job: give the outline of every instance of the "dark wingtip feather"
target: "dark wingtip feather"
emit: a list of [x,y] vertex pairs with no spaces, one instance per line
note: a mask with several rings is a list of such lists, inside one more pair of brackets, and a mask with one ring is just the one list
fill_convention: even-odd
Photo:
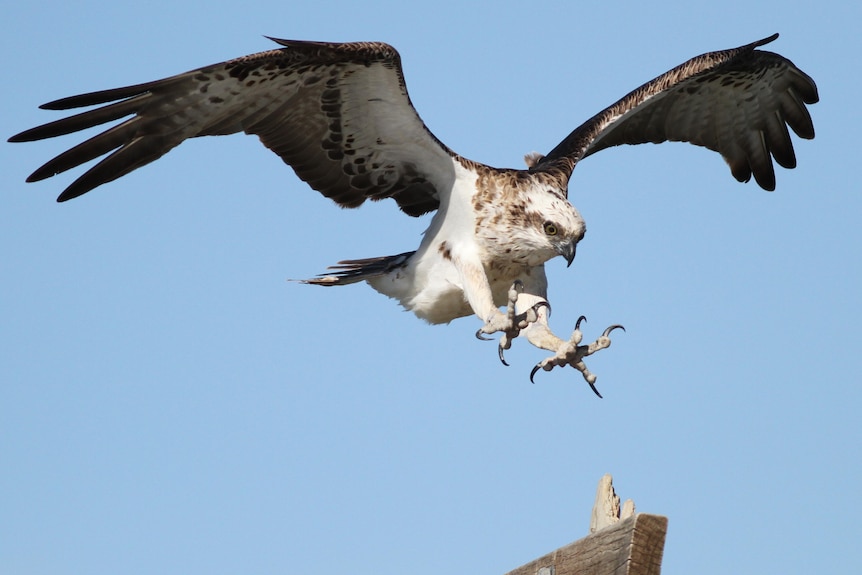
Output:
[[73,199],[85,194],[104,183],[117,178],[115,177],[104,177],[101,169],[110,156],[89,170],[77,179],[71,184],[58,196],[56,202],[61,203]]
[[32,183],[40,181],[45,179],[51,175],[45,176],[40,173],[40,170],[36,170],[26,178],[25,183]]
[[813,79],[806,75],[804,75],[806,82],[798,86],[801,99],[807,104],[814,104],[819,102],[819,92]]
[[754,43],[753,42],[753,46],[758,47],[770,43],[774,41],[780,36],[777,32],[767,37]]
[[77,190],[73,190],[71,185],[70,187],[63,191],[56,199],[57,203],[62,203],[67,201],[78,197],[91,190],[92,188]]
[[770,192],[776,190],[776,179],[771,160],[766,165],[757,170],[753,171],[754,178],[757,183],[763,190]]
[[282,46],[290,48],[315,47],[325,48],[332,47],[332,43],[314,41],[283,39],[265,35],[264,37]]
[[104,162],[104,160],[79,177],[67,187],[56,199],[59,204],[81,196],[99,186],[104,178],[100,179],[97,168]]
[[277,38],[272,36],[264,35],[265,38],[278,44],[284,46],[290,46],[293,41],[290,40]]
[[42,126],[37,126],[39,127],[29,129],[12,136],[7,141],[11,143],[20,143],[37,141],[46,137],[42,135]]
[[182,75],[162,80],[138,84],[117,88],[86,93],[62,98],[40,105],[39,109],[50,110],[66,110],[74,108],[97,105],[133,97],[147,92],[157,86],[165,86],[172,82],[182,79]]

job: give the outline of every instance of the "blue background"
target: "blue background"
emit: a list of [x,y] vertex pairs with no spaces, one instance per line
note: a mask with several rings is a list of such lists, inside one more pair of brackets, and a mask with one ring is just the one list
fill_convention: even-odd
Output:
[[503,573],[586,534],[597,481],[607,471],[640,511],[669,516],[664,573],[858,573],[862,468],[860,305],[859,65],[861,9],[851,2],[545,2],[156,2],[21,2],[5,7],[0,29],[4,60],[0,133],[5,137],[63,115],[36,109],[38,104],[68,95],[151,80],[274,46],[261,35],[334,41],[383,40],[398,47],[413,102],[434,134],[464,156],[496,166],[521,166],[524,152],[549,150],[577,125],[631,89],[698,53],[737,46],[780,31],[770,49],[784,54],[817,80],[822,101],[811,109],[818,137],[812,142],[795,139],[799,168],[779,171],[776,193],[736,183],[720,156],[682,143],[612,149],[587,159],[574,173],[569,192],[589,229],[571,269],[559,258],[548,264],[554,328],[564,336],[583,313],[589,338],[612,322],[626,325],[611,347],[590,359],[605,400],[596,399],[574,369],[540,373],[530,386],[528,371],[545,354],[519,340],[502,367],[493,344],[475,340],[476,317],[430,327],[364,285],[328,290],[285,281],[317,274],[339,259],[395,254],[415,248],[428,221],[401,216],[392,201],[342,211],[301,182],[254,138],[237,136],[189,141],[161,160],[70,203],[53,203],[74,173],[25,186],[28,173],[82,137],[0,147],[0,573],[30,574]]

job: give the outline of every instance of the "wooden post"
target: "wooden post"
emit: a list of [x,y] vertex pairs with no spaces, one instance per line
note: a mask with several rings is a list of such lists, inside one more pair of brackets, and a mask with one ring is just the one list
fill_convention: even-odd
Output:
[[634,505],[628,500],[623,507],[623,513],[630,513],[620,518],[619,498],[614,495],[610,476],[606,475],[600,482],[591,522],[592,534],[511,571],[506,575],[659,575],[668,520],[663,516],[640,513],[634,513]]

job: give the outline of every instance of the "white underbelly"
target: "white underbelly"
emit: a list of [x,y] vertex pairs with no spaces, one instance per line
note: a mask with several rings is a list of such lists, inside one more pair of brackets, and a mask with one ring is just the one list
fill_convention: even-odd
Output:
[[413,266],[408,266],[381,277],[369,278],[368,283],[379,292],[399,301],[402,306],[422,319],[434,324],[447,323],[457,318],[472,315],[473,311],[466,299],[458,272],[450,262],[440,259],[424,270],[418,270]]

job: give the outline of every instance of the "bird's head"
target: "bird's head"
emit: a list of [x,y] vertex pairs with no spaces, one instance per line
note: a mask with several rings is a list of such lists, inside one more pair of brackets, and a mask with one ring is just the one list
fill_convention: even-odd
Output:
[[566,259],[568,266],[574,260],[577,244],[584,236],[586,229],[585,222],[575,207],[558,191],[542,189],[529,194],[524,206],[524,213],[526,224],[522,240],[532,252],[530,259],[531,265],[539,265],[559,255]]

